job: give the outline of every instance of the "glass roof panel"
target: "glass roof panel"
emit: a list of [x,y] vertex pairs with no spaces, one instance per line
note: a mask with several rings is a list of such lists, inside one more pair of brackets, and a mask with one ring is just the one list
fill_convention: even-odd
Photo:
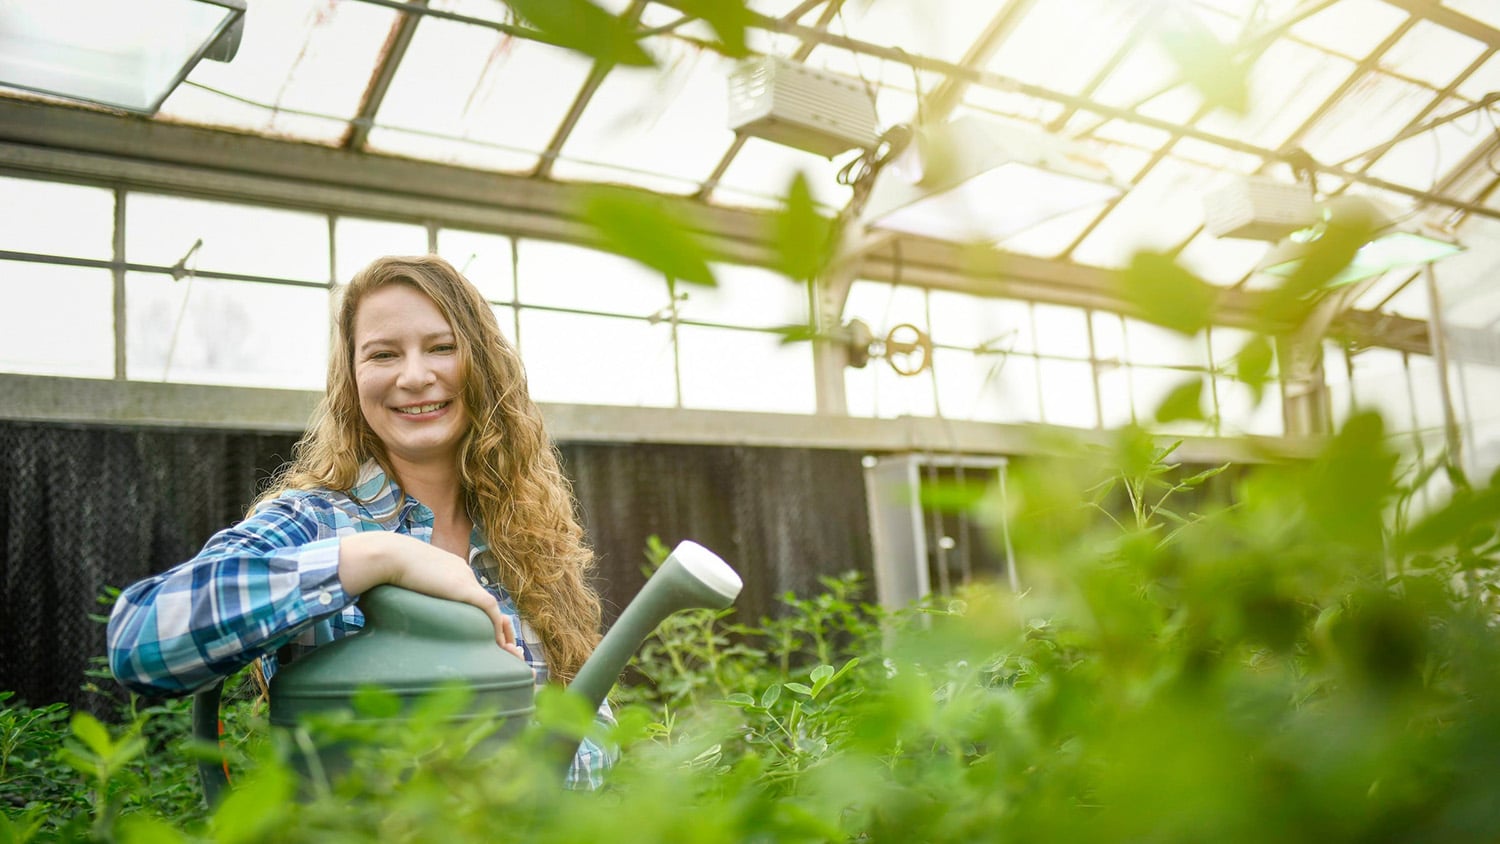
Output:
[[832,32],[877,45],[900,45],[906,52],[957,63],[962,59],[978,33],[982,32],[997,12],[1003,9],[1004,3],[977,3],[972,0],[925,0],[921,3],[868,2],[844,3],[827,29]]
[[1178,80],[1178,72],[1175,65],[1153,44],[1141,43],[1131,50],[1124,60],[1117,65],[1095,92],[1093,99],[1105,104],[1119,107],[1132,108],[1139,102],[1175,84]]
[[[1430,189],[1480,144],[1492,141],[1495,130],[1483,114],[1475,112],[1419,134],[1394,146],[1378,159],[1368,172],[1373,176],[1419,189]],[[1459,110],[1465,103],[1450,98],[1423,121]]]
[[867,88],[874,90],[878,126],[885,127],[914,121],[916,117],[916,90],[929,93],[940,84],[942,77],[934,73],[917,70],[899,63],[857,54],[841,48],[819,45],[809,55],[805,63],[808,67],[842,75],[850,79],[862,81]]
[[1496,52],[1487,59],[1480,67],[1457,86],[1455,90],[1457,94],[1466,98],[1477,101],[1486,94],[1500,89],[1500,52]]
[[[679,180],[675,182],[653,179],[650,186],[663,192],[692,193],[715,166],[725,145],[734,139],[727,125],[727,75],[732,63],[716,53],[672,39],[655,38],[651,46],[661,70],[616,67],[605,77],[565,142],[552,171],[558,179],[587,179],[643,184],[632,171],[642,170]],[[586,164],[601,164],[618,168],[614,178],[596,176]]]
[[1222,286],[1229,286],[1237,283],[1252,272],[1267,251],[1268,243],[1239,238],[1218,238],[1205,231],[1200,231],[1178,255],[1178,263],[1210,283]]
[[1264,161],[1260,156],[1232,150],[1217,144],[1210,143],[1193,138],[1185,137],[1178,140],[1172,147],[1171,154],[1180,158],[1200,164],[1228,171],[1249,174],[1263,167]]
[[1101,208],[1096,204],[1067,213],[1021,231],[999,242],[999,247],[1007,251],[1047,258],[1058,256],[1078,239],[1101,214]]
[[1072,256],[1081,263],[1107,267],[1124,267],[1134,252],[1143,249],[1166,249],[1174,247],[1191,235],[1202,222],[1202,196],[1219,176],[1216,172],[1169,156],[1150,170],[1142,179],[1089,235]]
[[1474,39],[1448,28],[1424,20],[1416,23],[1378,62],[1381,69],[1423,82],[1441,90],[1484,52],[1486,45]]
[[[1409,267],[1397,267],[1370,280],[1364,292],[1354,300],[1354,308],[1368,310],[1381,306],[1382,312],[1393,313],[1414,318],[1426,319],[1428,312],[1425,284],[1420,277],[1413,279],[1422,270]],[[1421,304],[1417,303],[1408,295],[1414,288],[1421,293]],[[1380,306],[1389,298],[1389,302]]]
[[1065,3],[1035,3],[986,64],[987,70],[1061,92],[1079,94],[1119,48],[1122,36],[1132,31],[1148,8],[1147,4],[1123,3],[1118,0],[1075,0]]
[[1279,39],[1271,45],[1253,66],[1249,75],[1249,110],[1242,116],[1224,109],[1217,109],[1204,117],[1199,125],[1207,131],[1241,139],[1266,148],[1277,148],[1322,105],[1356,67],[1353,62],[1286,39]]
[[240,50],[232,62],[202,61],[162,106],[160,117],[246,129],[261,133],[322,142],[338,141],[348,129],[346,121],[355,116],[398,12],[364,3],[331,3],[314,0],[287,0],[277,3],[258,3],[247,17]]
[[1339,0],[1320,12],[1301,21],[1291,28],[1292,34],[1320,47],[1348,57],[1356,58],[1366,56],[1409,17],[1408,13],[1378,0]]
[[1448,7],[1480,22],[1496,28],[1500,28],[1500,5],[1495,4],[1492,0],[1444,0],[1443,5]]
[[[428,17],[418,27],[376,117],[377,127],[407,130],[402,132],[372,131],[368,144],[376,150],[515,172],[533,170],[591,68],[590,60],[573,52],[469,24]],[[450,11],[491,20],[503,11],[496,4],[471,0],[444,4]]]
[[1453,255],[1433,265],[1443,300],[1444,321],[1468,327],[1487,327],[1494,332],[1500,324],[1500,285],[1494,284],[1495,268],[1500,265],[1500,221],[1471,215],[1459,229],[1459,240],[1469,247],[1466,251]]
[[737,206],[771,208],[778,207],[796,173],[800,171],[805,175],[813,200],[828,209],[843,209],[850,197],[850,188],[837,182],[836,175],[843,158],[832,162],[818,155],[751,137],[745,143],[726,170],[714,195],[717,203]]
[[1058,103],[1015,92],[1003,91],[972,84],[965,89],[962,105],[955,110],[954,116],[958,117],[967,112],[983,117],[1000,116],[1023,120],[1041,125],[1050,124],[1064,113],[1065,107]]
[[1393,137],[1432,101],[1434,92],[1422,86],[1400,80],[1380,72],[1370,72],[1360,78],[1331,109],[1324,113],[1306,135],[1301,144],[1316,160],[1323,162],[1338,162],[1357,155],[1379,143],[1380,139]]

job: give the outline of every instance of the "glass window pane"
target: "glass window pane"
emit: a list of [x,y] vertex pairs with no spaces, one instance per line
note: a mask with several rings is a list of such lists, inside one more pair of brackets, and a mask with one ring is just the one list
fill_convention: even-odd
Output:
[[526,364],[531,394],[535,401],[566,403],[656,406],[673,406],[676,402],[675,376],[670,327],[666,322],[654,325],[638,320],[526,310],[521,311],[521,353]]
[[659,273],[621,256],[569,244],[527,239],[517,243],[518,257],[517,284],[519,301],[527,305],[540,305],[639,316],[646,316],[666,308],[670,303],[666,278]]
[[1045,386],[1042,395],[1043,421],[1052,424],[1080,428],[1095,428],[1098,424],[1098,416],[1096,412],[1092,365],[1086,362],[1065,361],[1041,359],[1037,361],[1039,381]]
[[1445,424],[1443,388],[1439,378],[1439,370],[1433,358],[1426,356],[1412,355],[1407,360],[1412,394],[1412,402],[1416,424],[1419,430],[1441,432]]
[[1388,433],[1412,431],[1413,427],[1412,409],[1405,364],[1401,352],[1382,348],[1365,348],[1353,357],[1352,391],[1355,403],[1359,408],[1376,410],[1384,417]]
[[935,415],[932,369],[912,377],[897,375],[884,360],[872,360],[863,369],[845,368],[845,388],[849,415],[883,418],[906,416],[930,417]]
[[499,235],[442,228],[438,233],[438,254],[446,259],[477,287],[488,300],[496,302],[514,302],[515,294],[511,238]]
[[335,219],[336,280],[339,285],[348,284],[355,274],[377,258],[391,255],[414,256],[429,254],[428,235],[425,227],[413,224],[355,218],[339,217]]
[[789,413],[813,413],[816,409],[812,348],[805,342],[783,344],[779,335],[754,332],[679,325],[678,339],[683,407]]
[[289,389],[321,389],[325,386],[329,332],[327,290],[273,284],[193,278],[176,281],[166,274],[129,273],[126,279],[127,330],[127,377],[136,380],[218,384]]
[[111,260],[114,210],[113,192],[105,189],[37,180],[0,177],[0,249],[11,251]]
[[1202,334],[1189,337],[1147,322],[1126,318],[1125,322],[1129,363],[1157,366],[1182,366],[1207,367],[1205,338]]
[[1123,362],[1125,357],[1123,320],[1120,315],[1106,312],[1092,312],[1091,318],[1094,346],[1094,358],[1100,361],[1108,361]]
[[910,323],[926,330],[927,324],[925,294],[921,288],[868,281],[856,281],[852,286],[843,311],[843,320],[847,322],[856,318],[865,322],[878,338],[884,338],[889,330],[898,325]]
[[1089,357],[1088,325],[1086,312],[1079,308],[1038,303],[1033,306],[1035,325],[1037,354],[1085,359]]
[[933,369],[937,383],[944,418],[1005,423],[1041,422],[1041,413],[1038,401],[1036,360],[1024,355],[994,353],[977,355],[964,351],[937,349],[934,354]]
[[745,326],[768,328],[807,323],[807,293],[806,285],[792,281],[780,274],[763,268],[716,263],[713,268],[718,285],[714,287],[686,284],[677,285],[678,294],[687,296],[678,310],[682,318]]
[[1334,429],[1340,429],[1350,416],[1354,400],[1348,376],[1347,358],[1343,349],[1337,344],[1330,342],[1324,344],[1324,381],[1329,393],[1330,410]]
[[203,243],[186,262],[186,268],[311,281],[326,281],[328,276],[328,233],[326,217],[320,214],[134,192],[127,195],[126,256],[131,263],[170,267],[182,261],[199,239]]
[[1220,433],[1227,435],[1245,434],[1265,436],[1281,436],[1285,433],[1280,392],[1274,382],[1267,385],[1260,403],[1256,404],[1253,393],[1249,386],[1229,378],[1215,378],[1215,387],[1220,419]]
[[26,262],[0,261],[0,296],[7,305],[0,309],[0,371],[83,377],[113,377],[114,367],[113,288],[110,270],[59,266]]
[[1029,353],[1035,349],[1029,303],[988,298],[950,291],[932,290],[927,293],[934,343],[971,349],[983,347],[999,351]]
[[1128,367],[1120,366],[1102,366],[1097,376],[1097,384],[1100,400],[1100,409],[1102,413],[1101,426],[1107,429],[1117,428],[1132,423],[1134,419],[1131,394],[1131,374]]

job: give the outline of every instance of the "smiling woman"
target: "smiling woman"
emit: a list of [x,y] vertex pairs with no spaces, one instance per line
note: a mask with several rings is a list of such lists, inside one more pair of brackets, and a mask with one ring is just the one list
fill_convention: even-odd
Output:
[[[115,677],[134,690],[156,695],[192,692],[260,657],[271,672],[277,661],[362,628],[359,595],[383,583],[474,605],[490,615],[499,644],[532,666],[538,681],[570,682],[599,639],[600,601],[588,579],[594,561],[577,520],[571,491],[528,389],[519,355],[501,334],[492,310],[472,284],[440,257],[380,258],[354,276],[339,304],[325,396],[291,463],[243,521],[216,534],[194,559],[124,590],[109,621],[109,658]],[[585,740],[568,779],[575,786],[597,786],[609,758],[601,748]],[[611,718],[607,702],[599,716]]]

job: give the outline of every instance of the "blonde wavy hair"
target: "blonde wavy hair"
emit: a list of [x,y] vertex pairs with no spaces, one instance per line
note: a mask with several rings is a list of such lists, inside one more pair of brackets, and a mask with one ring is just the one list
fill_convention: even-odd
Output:
[[372,458],[394,477],[383,446],[361,414],[354,373],[354,322],[361,300],[371,292],[391,284],[408,284],[428,296],[444,315],[457,338],[463,376],[463,400],[470,422],[460,448],[459,474],[468,511],[488,541],[503,583],[545,648],[551,677],[569,683],[599,642],[600,599],[588,580],[595,562],[577,519],[571,489],[537,407],[530,398],[520,355],[501,334],[493,312],[480,293],[449,263],[436,255],[379,258],[353,277],[338,307],[326,390],[307,432],[294,449],[292,462],[276,476],[260,500],[272,499],[286,490],[323,488],[348,492],[355,484],[361,464]]

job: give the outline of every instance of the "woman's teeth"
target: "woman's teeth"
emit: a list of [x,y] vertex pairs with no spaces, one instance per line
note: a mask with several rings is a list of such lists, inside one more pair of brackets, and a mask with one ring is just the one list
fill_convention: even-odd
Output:
[[396,408],[396,412],[411,415],[420,414],[434,411],[446,406],[449,402],[438,402],[429,404],[400,408]]

